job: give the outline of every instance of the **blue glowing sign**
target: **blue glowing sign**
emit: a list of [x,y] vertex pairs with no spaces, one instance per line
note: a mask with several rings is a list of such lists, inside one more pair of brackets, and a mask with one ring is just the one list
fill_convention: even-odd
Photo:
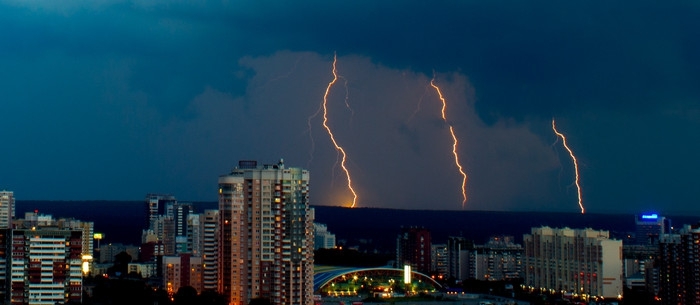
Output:
[[642,215],[641,216],[642,219],[654,220],[658,219],[658,214],[644,214]]

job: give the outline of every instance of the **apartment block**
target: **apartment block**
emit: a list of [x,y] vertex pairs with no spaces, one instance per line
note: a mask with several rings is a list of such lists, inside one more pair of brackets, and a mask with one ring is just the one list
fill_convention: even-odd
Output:
[[622,297],[623,285],[622,241],[610,239],[608,231],[599,231],[591,229],[579,229],[540,227],[531,229],[531,234],[524,234],[525,262],[525,273],[524,284],[533,290],[546,291],[553,293],[570,293],[585,300],[608,299],[617,299]]
[[257,161],[240,161],[238,166],[228,174],[219,177],[219,229],[218,258],[219,292],[224,294],[230,305],[244,305],[257,298],[269,299],[274,304],[304,305],[313,303],[313,214],[309,206],[309,173],[306,169],[287,167],[281,159],[277,164],[258,165]]

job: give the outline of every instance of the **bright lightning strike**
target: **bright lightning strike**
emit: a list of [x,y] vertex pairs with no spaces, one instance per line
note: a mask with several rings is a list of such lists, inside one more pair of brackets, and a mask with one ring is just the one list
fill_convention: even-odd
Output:
[[466,189],[467,175],[464,170],[459,160],[458,151],[458,140],[455,134],[453,126],[447,122],[446,113],[447,104],[445,98],[444,98],[440,89],[435,83],[435,78],[433,78],[430,83],[430,84],[436,91],[442,103],[442,107],[441,112],[443,121],[448,124],[449,128],[453,141],[452,151],[455,160],[455,164],[463,178],[461,187],[463,198],[462,207],[463,209],[467,201],[467,194]]
[[[337,72],[336,66],[337,60],[337,55],[334,55],[334,58],[332,67],[333,79],[328,85],[324,94],[323,99],[322,107],[323,111],[323,126],[327,131],[332,142],[338,152],[342,154],[341,167],[346,175],[348,188],[353,195],[353,201],[351,207],[355,207],[357,202],[358,197],[352,185],[352,180],[349,171],[346,166],[347,155],[343,147],[338,144],[332,131],[327,123],[328,119],[327,98],[331,88],[336,83],[339,78]],[[346,97],[346,106],[347,104],[347,95]]]
[[575,184],[577,188],[578,196],[578,204],[581,210],[582,215],[585,211],[582,201],[582,193],[579,178],[579,173],[578,162],[573,152],[568,145],[565,136],[556,129],[555,121],[556,120],[552,119],[552,128],[555,134],[562,139],[563,145],[568,152],[573,162],[575,171]]

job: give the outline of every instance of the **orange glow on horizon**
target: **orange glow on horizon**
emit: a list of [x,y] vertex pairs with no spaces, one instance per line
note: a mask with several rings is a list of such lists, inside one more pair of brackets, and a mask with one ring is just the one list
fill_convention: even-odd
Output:
[[[338,76],[336,67],[337,59],[337,55],[334,54],[334,58],[332,66],[333,79],[328,85],[324,94],[323,99],[322,107],[323,111],[323,126],[327,131],[332,142],[338,152],[342,155],[341,166],[346,175],[348,188],[353,195],[353,199],[351,207],[353,209],[356,205],[358,196],[352,185],[352,180],[349,171],[346,166],[347,155],[343,147],[338,144],[332,131],[327,123],[328,119],[327,98],[331,88],[337,81],[339,77]],[[347,93],[346,96],[346,105],[349,107],[347,103]]]
[[455,164],[463,178],[461,188],[463,197],[462,208],[464,208],[467,201],[467,194],[466,190],[467,176],[459,160],[458,151],[458,140],[455,133],[453,126],[447,122],[446,114],[446,110],[447,106],[445,98],[444,98],[440,89],[434,82],[435,78],[433,78],[430,83],[430,84],[436,91],[442,103],[442,107],[441,112],[443,121],[449,126],[449,130],[453,140],[452,152],[455,160]]
[[564,148],[567,150],[573,162],[575,171],[575,184],[577,188],[578,198],[578,204],[581,210],[582,215],[585,211],[582,201],[582,193],[580,184],[579,179],[579,173],[578,162],[573,152],[570,148],[567,143],[566,137],[556,129],[555,122],[552,118],[552,128],[556,135],[562,139]]

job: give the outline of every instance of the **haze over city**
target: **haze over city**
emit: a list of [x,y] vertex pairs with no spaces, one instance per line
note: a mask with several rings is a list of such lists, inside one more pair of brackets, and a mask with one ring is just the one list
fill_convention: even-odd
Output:
[[[508,3],[500,1],[404,1],[398,6],[390,2],[265,1],[255,2],[178,1],[166,3],[116,0],[90,2],[0,1],[0,91],[3,174],[0,189],[12,190],[18,200],[142,200],[147,193],[170,193],[185,201],[216,201],[217,178],[246,158],[272,164],[283,158],[286,165],[310,169],[311,205],[347,206],[352,199],[334,147],[317,112],[333,76],[332,67],[336,54],[338,80],[328,92],[328,124],[347,154],[347,166],[358,194],[357,206],[411,209],[579,212],[572,160],[552,129],[552,118],[578,159],[585,212],[607,213],[651,211],[700,214],[696,173],[700,172],[700,86],[699,5],[690,1],[667,3],[644,1],[631,3],[594,1]],[[466,173],[468,201],[462,206],[461,176],[455,167],[449,126],[459,140],[459,156]],[[441,117],[441,101],[430,83],[433,79],[444,95],[447,107],[446,120]]]

